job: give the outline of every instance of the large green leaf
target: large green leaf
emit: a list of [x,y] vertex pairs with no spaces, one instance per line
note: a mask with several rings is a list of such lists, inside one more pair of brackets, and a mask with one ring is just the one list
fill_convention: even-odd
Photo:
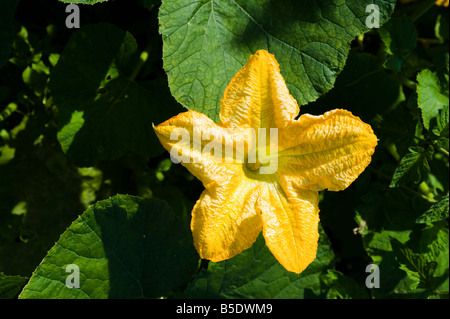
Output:
[[349,51],[350,42],[358,35],[369,30],[365,23],[372,11],[365,9],[370,3],[379,7],[380,24],[384,23],[392,12],[395,4],[395,0],[352,0],[348,1],[336,0],[305,1],[289,0],[282,1],[262,0],[172,0],[162,2],[159,13],[160,29],[163,40],[163,56],[164,68],[168,75],[169,85],[173,96],[184,106],[204,113],[218,121],[219,105],[225,88],[235,74],[258,49],[266,49],[276,57],[291,94],[302,105],[315,100],[322,94],[332,88],[336,78],[343,68]]
[[139,83],[134,80],[132,74],[139,60],[136,41],[131,34],[111,24],[88,25],[73,33],[52,74],[49,85],[58,111],[58,138],[63,150],[80,166],[91,166],[104,159],[115,159],[129,152],[146,156],[153,156],[161,154],[163,150],[152,129],[152,123],[158,123],[179,111],[178,106],[171,97],[165,81],[157,80],[147,83]]
[[334,254],[329,241],[322,230],[316,259],[299,275],[285,270],[273,256],[265,244],[264,238],[261,234],[252,247],[231,259],[216,263],[209,262],[208,269],[200,272],[186,290],[184,296],[190,298],[313,298],[326,297],[326,288],[321,281],[321,276],[327,274],[327,269],[331,269],[334,265]]
[[[109,199],[101,201],[88,209],[66,230],[35,271],[19,297],[25,298],[153,298],[167,295],[172,291],[188,283],[198,267],[198,256],[193,246],[189,229],[183,221],[177,217],[166,203],[156,198],[146,200],[126,195],[117,195]],[[66,286],[66,279],[71,274],[66,272],[66,267],[73,264],[79,267],[79,288]]]

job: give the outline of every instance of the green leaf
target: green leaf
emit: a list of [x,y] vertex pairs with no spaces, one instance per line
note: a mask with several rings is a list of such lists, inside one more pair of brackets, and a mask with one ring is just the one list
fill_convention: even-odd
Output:
[[396,259],[394,253],[390,252],[383,257],[382,261],[378,264],[380,271],[380,287],[376,289],[371,289],[371,293],[373,297],[382,299],[389,298],[418,298],[416,289],[419,283],[418,279],[410,277],[404,270],[400,269],[400,265]]
[[37,96],[41,96],[46,88],[47,82],[49,75],[49,67],[44,64],[43,61],[40,61],[36,63],[33,63],[25,69],[22,75],[23,82],[29,86],[33,90]]
[[58,111],[57,119],[59,128],[58,138],[63,150],[80,166],[91,166],[105,159],[116,159],[129,152],[146,156],[156,156],[164,151],[152,129],[152,124],[161,122],[171,115],[179,112],[179,107],[170,95],[166,82],[158,79],[148,83],[137,83],[131,76],[134,68],[138,63],[137,45],[131,34],[109,24],[88,25],[73,33],[52,74],[49,85]]
[[405,272],[410,280],[415,283],[402,292],[418,298],[433,298],[438,297],[449,290],[449,249],[448,251],[449,239],[448,222],[441,221],[425,227],[416,227],[411,234],[411,239],[405,243],[401,243],[395,240],[392,241],[393,252],[399,264],[399,269]]
[[430,168],[428,162],[432,157],[433,153],[433,149],[431,146],[426,149],[419,147],[410,147],[409,149],[410,153],[406,154],[401,160],[398,166],[395,171],[391,182],[390,187],[397,187],[405,184],[409,182],[413,182],[417,184],[423,178],[424,174],[430,171]]
[[448,108],[444,108],[440,110],[439,110],[438,114],[436,118],[436,125],[432,130],[435,135],[441,137],[449,137],[449,110]]
[[313,101],[333,87],[336,77],[343,69],[349,50],[350,43],[356,36],[369,30],[365,23],[371,13],[365,10],[369,4],[376,4],[380,10],[380,24],[384,23],[393,11],[395,1],[366,0],[362,1],[321,1],[221,0],[205,1],[188,0],[162,1],[159,13],[160,29],[163,40],[163,60],[171,91],[176,100],[187,108],[199,111],[217,121],[222,96],[225,88],[236,73],[258,49],[265,49],[272,53],[280,64],[281,72],[293,97],[302,105]]
[[[418,285],[416,287],[415,292],[426,296],[435,295],[439,290],[448,291],[448,226],[443,235],[431,241],[425,239],[428,245],[424,247],[418,247],[412,243],[401,244],[393,239],[392,246],[397,260],[400,264],[400,269],[404,270],[410,278],[417,281]],[[440,262],[442,266],[438,269]],[[425,236],[421,232],[421,237]],[[441,262],[446,260],[445,264]]]
[[323,276],[322,279],[327,285],[331,287],[329,292],[327,298],[354,299],[365,299],[369,298],[364,286],[359,283],[352,278],[345,275],[338,271],[329,269],[327,275]]
[[417,218],[416,223],[420,223],[421,224],[439,221],[449,217],[449,195],[447,192],[447,195],[443,197],[438,201],[431,206],[427,211]]
[[396,255],[398,262],[402,265],[401,269],[405,270],[409,275],[421,281],[426,281],[430,277],[432,277],[438,263],[433,262],[428,264],[425,257],[423,255],[415,253],[413,250],[405,245],[401,244],[394,240],[392,242],[392,246]]
[[379,263],[383,259],[385,255],[392,251],[392,247],[391,242],[392,238],[395,238],[401,242],[405,242],[409,240],[409,236],[411,231],[396,231],[384,230],[380,232],[371,232],[363,238],[364,245],[367,252],[374,262]]
[[10,55],[11,49],[14,39],[14,31],[12,23],[15,10],[19,0],[2,0],[0,3],[0,69],[4,66]]
[[314,298],[325,297],[326,291],[321,280],[321,275],[327,274],[327,270],[334,266],[334,255],[329,241],[324,232],[320,231],[319,245],[316,259],[299,275],[285,270],[273,256],[265,244],[264,238],[261,234],[252,247],[231,259],[216,263],[210,262],[207,270],[202,270],[184,292],[184,297],[191,298]]
[[[419,239],[416,244],[417,248],[415,249],[422,255],[423,255],[427,262],[437,262],[437,268],[433,275],[435,277],[439,277],[443,276],[448,278],[449,260],[449,235],[448,222],[444,221],[440,221],[438,222],[434,222],[433,225],[427,227],[420,232]],[[416,237],[415,232],[412,237]]]
[[0,299],[11,299],[16,298],[19,293],[28,280],[29,279],[24,277],[18,276],[7,276],[0,272]]
[[[186,284],[197,270],[198,264],[198,256],[193,246],[190,231],[183,221],[179,219],[165,202],[155,198],[146,200],[127,195],[117,195],[109,199],[98,202],[87,210],[66,230],[35,271],[19,297],[24,298],[154,298],[167,295]],[[66,286],[66,279],[71,274],[66,272],[66,267],[73,264],[79,267],[79,288],[70,288]]]
[[[441,82],[436,72],[433,72],[427,68],[417,75],[417,79],[418,83],[417,87],[418,101],[418,106],[421,110],[424,127],[428,130],[430,127],[430,121],[438,116],[439,110],[444,109],[448,110],[449,106],[448,77],[447,78],[447,84]],[[447,90],[443,89],[445,84],[447,86]]]

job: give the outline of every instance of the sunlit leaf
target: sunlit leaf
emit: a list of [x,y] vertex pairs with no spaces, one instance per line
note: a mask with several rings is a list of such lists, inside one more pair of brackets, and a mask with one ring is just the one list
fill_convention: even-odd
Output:
[[444,91],[443,87],[445,84],[440,81],[437,74],[426,68],[417,75],[418,87],[417,85],[418,102],[418,106],[421,110],[424,127],[428,129],[430,125],[430,121],[438,116],[440,110],[445,108],[448,110],[449,106],[448,77],[447,80],[447,91]]
[[403,157],[400,162],[399,165],[395,171],[391,182],[390,187],[397,187],[400,185],[410,182],[418,183],[422,179],[424,174],[430,171],[430,168],[428,162],[431,158],[433,154],[433,149],[431,148],[425,149],[421,147],[412,147],[408,150],[411,151]]
[[442,197],[439,201],[435,203],[424,213],[420,216],[418,218],[416,221],[418,223],[426,223],[439,221],[449,217],[449,195],[447,194],[446,196]]
[[[118,195],[109,199],[98,202],[83,214],[67,229],[36,270],[21,294],[20,298],[154,298],[166,295],[188,283],[197,268],[198,257],[192,244],[189,230],[183,221],[176,217],[168,205],[163,201],[156,199],[143,200],[132,196]],[[72,287],[65,282],[71,273],[67,271],[67,265],[76,265],[79,270],[79,287]]]
[[251,248],[231,259],[216,263],[210,262],[207,270],[201,271],[187,288],[183,295],[188,298],[282,298],[322,298],[326,295],[327,289],[321,282],[321,275],[327,274],[327,270],[332,268],[334,264],[334,254],[331,248],[330,243],[322,229],[316,259],[301,274],[295,274],[284,269],[273,256],[265,244],[263,236],[260,235]]
[[313,101],[333,87],[336,77],[343,70],[351,41],[358,35],[369,31],[366,22],[373,10],[366,10],[366,6],[375,4],[379,10],[380,25],[386,21],[393,9],[396,1],[315,1],[225,0],[204,1],[188,0],[177,0],[173,1],[163,1],[159,12],[160,30],[163,40],[163,56],[164,68],[168,75],[169,85],[173,96],[186,108],[199,111],[218,121],[219,104],[225,88],[232,77],[246,62],[249,55],[260,49],[265,49],[274,54],[279,63],[290,92],[301,106]]

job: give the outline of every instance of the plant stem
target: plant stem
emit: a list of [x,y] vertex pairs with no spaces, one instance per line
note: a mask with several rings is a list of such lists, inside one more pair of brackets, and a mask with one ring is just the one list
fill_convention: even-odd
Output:
[[149,45],[148,44],[142,52],[141,52],[139,60],[136,65],[133,71],[129,77],[130,81],[134,81],[137,76],[142,68],[143,66],[146,62],[149,56],[149,52],[151,51],[151,46]]
[[437,150],[443,154],[448,157],[449,156],[449,152],[443,148],[441,147],[437,147]]
[[429,0],[422,3],[420,3],[415,11],[411,14],[411,18],[413,22],[415,22],[424,14],[431,8],[435,5],[436,0]]
[[[417,196],[422,198],[427,201],[431,203],[435,203],[437,201],[436,200],[425,195],[419,192],[404,185],[400,185],[399,187],[410,192],[411,193]],[[391,182],[392,178],[383,173],[378,170],[375,169],[370,166],[368,166],[368,169],[372,171],[379,176],[384,179]],[[425,187],[426,186],[422,186],[424,189]],[[429,186],[427,185],[426,185],[427,188]],[[419,186],[420,189],[421,186]]]
[[397,151],[396,146],[394,143],[390,143],[386,145],[386,148],[391,155],[393,156],[396,161],[400,161],[401,158]]

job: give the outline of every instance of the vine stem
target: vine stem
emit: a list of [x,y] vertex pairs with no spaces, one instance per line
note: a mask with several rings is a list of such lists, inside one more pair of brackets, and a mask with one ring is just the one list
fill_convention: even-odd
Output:
[[[400,185],[399,187],[410,192],[415,195],[422,198],[430,203],[435,203],[436,201],[435,199],[428,197],[428,196],[413,189],[404,185]],[[367,167],[367,168],[382,178],[388,181],[392,181],[392,178],[383,173],[378,170],[375,169],[370,166]],[[420,185],[419,188],[421,191],[425,191],[425,185]],[[426,187],[428,186],[427,184]]]
[[420,4],[415,11],[411,14],[411,18],[413,22],[415,22],[424,14],[431,8],[435,5],[436,0],[429,0]]
[[149,52],[151,51],[151,46],[149,45],[147,45],[140,55],[139,60],[136,64],[135,69],[134,67],[133,71],[129,77],[130,81],[134,81],[141,70],[143,66],[146,62],[147,61],[149,56]]
[[448,157],[450,155],[448,151],[441,147],[438,147],[437,149],[446,156]]

